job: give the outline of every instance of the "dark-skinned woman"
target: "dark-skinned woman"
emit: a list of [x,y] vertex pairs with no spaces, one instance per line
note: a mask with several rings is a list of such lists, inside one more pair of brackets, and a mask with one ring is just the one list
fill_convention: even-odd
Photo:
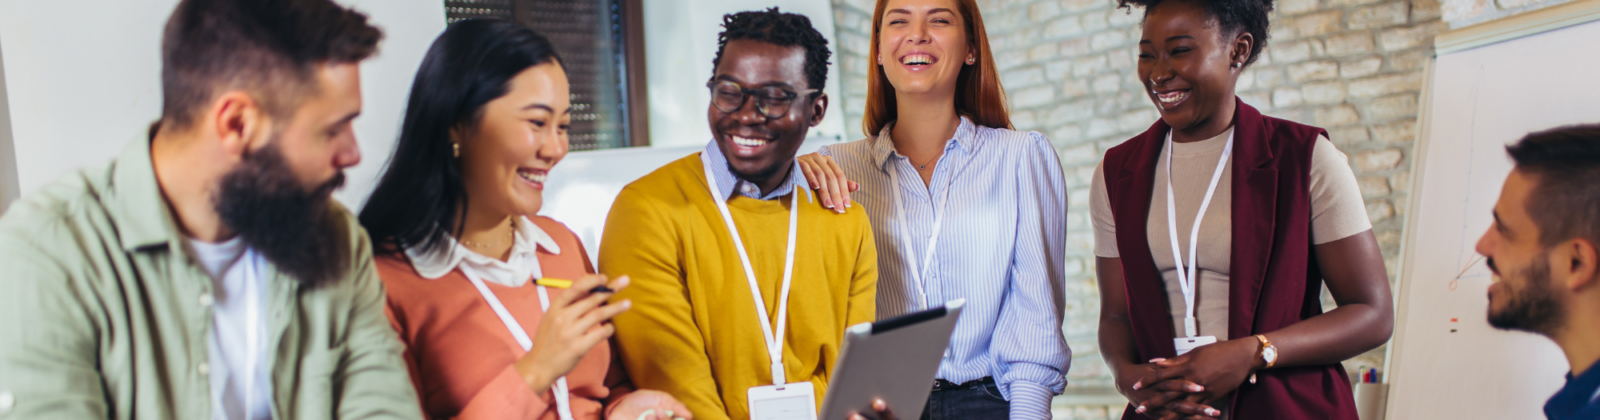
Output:
[[[1093,179],[1091,213],[1096,232],[1097,273],[1102,295],[1099,341],[1120,392],[1132,402],[1123,418],[1194,419],[1357,419],[1349,379],[1339,363],[1387,342],[1393,327],[1392,301],[1385,268],[1353,172],[1322,129],[1262,115],[1234,95],[1237,79],[1267,45],[1270,0],[1118,0],[1124,6],[1142,6],[1145,11],[1137,74],[1161,117],[1149,130],[1108,151]],[[1339,307],[1322,314],[1319,297],[1324,281]]]

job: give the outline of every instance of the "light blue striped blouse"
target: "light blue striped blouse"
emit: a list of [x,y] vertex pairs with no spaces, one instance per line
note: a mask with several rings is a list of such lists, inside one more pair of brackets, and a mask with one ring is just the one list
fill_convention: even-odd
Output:
[[[908,159],[895,152],[886,126],[879,136],[824,147],[820,153],[834,157],[849,178],[862,186],[851,198],[865,206],[873,226],[879,263],[878,315],[880,319],[917,310],[919,297],[912,272],[923,261],[940,196],[950,189],[935,255],[923,279],[928,300],[933,305],[962,297],[968,300],[937,378],[958,383],[994,376],[1003,397],[1011,402],[1011,418],[1050,419],[1050,398],[1063,392],[1071,355],[1062,333],[1066,213],[1066,194],[1061,167],[1054,149],[1041,134],[977,126],[963,117],[953,139],[948,142],[927,187]],[[900,188],[904,207],[896,209],[890,188]],[[909,243],[903,243],[900,229],[909,229]],[[897,171],[898,185],[891,186],[890,171]],[[903,212],[904,226],[894,215]]]

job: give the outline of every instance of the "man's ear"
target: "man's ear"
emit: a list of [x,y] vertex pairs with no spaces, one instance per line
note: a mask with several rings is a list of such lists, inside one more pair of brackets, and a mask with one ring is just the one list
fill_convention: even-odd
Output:
[[1575,291],[1594,286],[1600,285],[1600,267],[1596,267],[1600,262],[1600,251],[1597,251],[1595,244],[1584,238],[1575,238],[1558,245],[1557,254],[1562,265],[1554,271],[1565,275],[1568,288]]
[[809,124],[812,127],[818,126],[823,120],[828,107],[829,97],[824,93],[818,93],[817,97],[812,103],[813,112],[810,119]]
[[266,128],[267,123],[265,113],[259,102],[245,91],[237,90],[224,93],[217,98],[206,117],[211,120],[213,133],[223,150],[230,156],[241,156],[261,146],[252,142],[265,141],[265,136],[260,135]]

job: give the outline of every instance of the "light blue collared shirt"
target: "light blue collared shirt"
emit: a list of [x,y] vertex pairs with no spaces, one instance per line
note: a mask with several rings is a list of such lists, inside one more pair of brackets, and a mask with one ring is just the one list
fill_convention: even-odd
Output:
[[743,180],[731,171],[727,159],[718,146],[717,142],[714,140],[709,143],[704,152],[710,159],[712,176],[724,200],[736,193],[742,196],[763,200],[773,200],[787,195],[794,190],[794,185],[802,185],[805,181],[804,176],[797,167],[791,167],[789,181],[779,185],[776,189],[766,195],[762,195],[758,186],[751,182]]
[[[965,297],[966,303],[937,377],[958,384],[992,375],[1003,397],[1011,402],[1011,419],[1050,419],[1050,398],[1064,391],[1071,355],[1062,333],[1067,198],[1061,167],[1055,151],[1042,134],[976,126],[963,117],[927,185],[907,158],[895,152],[888,126],[876,137],[823,147],[820,153],[834,157],[849,178],[862,186],[851,198],[865,206],[872,224],[879,258],[878,319],[918,310],[919,297],[912,272],[922,261],[935,220],[935,208],[948,188],[949,195],[933,261],[922,277],[930,305]],[[898,188],[904,202],[897,209],[890,188]],[[889,171],[897,171],[898,185],[891,185]],[[908,229],[909,243],[903,243],[900,231]],[[906,225],[898,221],[895,212],[901,212]]]

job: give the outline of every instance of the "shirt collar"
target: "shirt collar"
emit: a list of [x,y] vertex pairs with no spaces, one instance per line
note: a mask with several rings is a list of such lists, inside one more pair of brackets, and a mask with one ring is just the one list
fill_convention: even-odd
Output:
[[166,203],[155,174],[150,149],[152,136],[156,129],[153,125],[147,133],[129,144],[113,162],[110,185],[107,193],[111,218],[116,222],[118,237],[125,251],[136,251],[154,246],[180,243],[183,237]]
[[726,157],[721,151],[714,139],[707,146],[704,152],[710,160],[711,177],[716,181],[716,186],[723,199],[730,198],[735,194],[761,200],[773,200],[790,194],[794,189],[794,185],[803,185],[804,181],[803,173],[797,168],[791,168],[789,180],[779,185],[776,189],[765,195],[760,194],[759,187],[752,183],[739,178],[731,171]]
[[[427,253],[418,247],[408,247],[405,252],[419,275],[430,280],[441,278],[460,266],[465,265],[480,272],[489,271],[498,271],[507,272],[507,280],[495,282],[514,287],[519,286],[529,278],[537,267],[536,249],[543,249],[551,255],[559,255],[561,250],[556,241],[543,230],[526,218],[522,217],[517,219],[510,261],[532,261],[530,266],[516,266],[511,263],[481,255],[460,244],[454,237],[447,235],[443,238],[443,243]],[[494,280],[496,276],[484,276],[486,280]]]
[[[899,155],[895,150],[891,135],[892,128],[896,122],[890,122],[884,126],[878,135],[872,138],[873,162],[877,163],[880,168],[886,167],[891,156]],[[960,120],[957,129],[950,140],[946,145],[945,151],[955,148],[964,152],[970,151],[976,144],[977,126],[964,116],[959,116]]]
[[1600,395],[1600,364],[1592,366],[1582,374],[1575,377],[1569,372],[1567,376],[1567,383],[1562,389],[1548,400],[1543,409],[1548,418],[1557,420],[1573,418],[1585,409],[1595,405],[1597,399]]

